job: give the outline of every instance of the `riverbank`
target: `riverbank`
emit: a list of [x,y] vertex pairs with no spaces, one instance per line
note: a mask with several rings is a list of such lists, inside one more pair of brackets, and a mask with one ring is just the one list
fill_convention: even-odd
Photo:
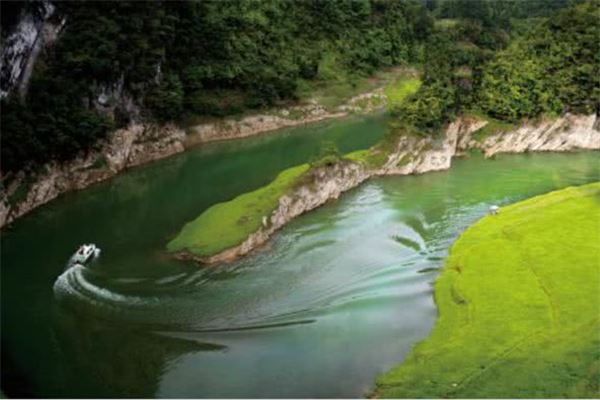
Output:
[[[188,221],[195,219],[201,210],[267,184],[280,172],[318,153],[320,139],[338,140],[344,153],[369,146],[348,146],[349,132],[354,142],[363,131],[379,135],[386,123],[367,124],[359,117],[286,132],[201,147],[128,172],[85,190],[70,193],[16,221],[2,232],[2,304],[5,321],[3,337],[11,364],[4,365],[3,391],[21,398],[27,389],[18,382],[37,381],[32,397],[116,397],[128,393],[136,397],[360,398],[372,388],[377,376],[403,360],[414,344],[428,337],[437,316],[431,285],[454,239],[485,213],[490,204],[504,205],[554,190],[595,181],[600,171],[596,152],[502,155],[489,162],[480,153],[453,160],[451,169],[437,173],[373,179],[343,195],[337,200],[292,221],[273,236],[265,249],[231,264],[203,268],[165,256],[164,245]],[[64,278],[60,297],[53,289],[68,257],[83,242],[97,243],[103,254],[91,270],[72,269]],[[224,350],[205,351],[206,342],[228,346]],[[132,375],[111,373],[120,368],[137,372]],[[190,361],[165,369],[179,359]],[[235,380],[219,379],[225,374],[237,376]],[[298,370],[302,379],[285,373]],[[102,332],[102,347],[97,344],[98,332]],[[119,358],[106,348],[119,349]],[[157,325],[166,335],[156,335]],[[176,336],[186,338],[186,348]]]
[[417,71],[410,69],[397,69],[372,84],[377,86],[366,93],[355,94],[333,106],[327,106],[320,103],[318,97],[303,104],[269,110],[260,114],[224,118],[190,124],[184,128],[175,124],[160,125],[149,123],[132,125],[114,132],[110,135],[109,139],[99,143],[96,150],[81,155],[69,162],[63,163],[54,162],[46,165],[34,173],[19,172],[8,185],[4,184],[0,197],[0,228],[66,192],[83,189],[89,186],[112,177],[126,169],[175,155],[195,146],[216,141],[238,139],[282,129],[356,114],[363,115],[376,113],[385,110],[388,95],[398,95],[388,88],[398,81],[418,82]]
[[[267,242],[275,232],[296,217],[339,197],[341,193],[357,186],[372,176],[416,174],[449,169],[453,158],[473,149],[481,150],[487,158],[499,153],[513,152],[518,153],[533,151],[569,151],[579,149],[600,149],[600,133],[597,129],[597,116],[567,115],[559,118],[542,120],[529,124],[524,124],[511,131],[496,130],[489,132],[482,138],[481,132],[490,122],[470,115],[458,119],[447,127],[441,138],[425,137],[407,134],[399,137],[391,144],[377,145],[370,149],[349,154],[337,162],[312,168],[297,177],[294,184],[258,216],[249,217],[235,212],[239,199],[215,205],[183,228],[179,235],[168,244],[167,249],[179,258],[192,259],[207,264],[230,261],[247,254]],[[206,215],[213,213],[215,208],[230,210],[235,217],[228,223],[218,224],[210,223]],[[201,232],[207,230],[218,236],[227,247],[211,247]],[[246,231],[248,219],[260,221],[250,233]],[[242,196],[250,199],[259,197],[260,189]]]
[[485,217],[469,228],[454,244],[446,264],[435,285],[435,298],[439,314],[434,330],[426,340],[416,346],[404,362],[378,379],[375,393],[377,397],[431,398],[574,397],[584,398],[597,396],[600,382],[600,363],[599,359],[600,299],[597,291],[600,284],[600,250],[596,244],[600,241],[598,226],[600,182],[553,192],[501,208],[498,215]]

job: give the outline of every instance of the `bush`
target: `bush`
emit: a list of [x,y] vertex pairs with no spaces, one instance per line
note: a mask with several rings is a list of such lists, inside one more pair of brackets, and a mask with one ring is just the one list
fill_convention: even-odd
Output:
[[182,115],[184,94],[182,85],[178,75],[174,74],[169,74],[163,79],[161,83],[153,88],[147,95],[145,101],[148,108],[152,111],[154,116],[160,121],[166,121],[179,119]]
[[328,141],[321,142],[319,154],[311,159],[310,164],[311,167],[315,168],[327,166],[328,167],[334,165],[342,159],[342,156],[337,146],[334,142]]

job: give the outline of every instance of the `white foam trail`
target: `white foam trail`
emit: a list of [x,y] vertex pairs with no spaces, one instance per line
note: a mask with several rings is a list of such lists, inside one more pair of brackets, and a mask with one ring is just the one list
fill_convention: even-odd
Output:
[[143,297],[119,294],[93,284],[85,278],[86,267],[80,264],[74,264],[65,270],[56,280],[53,287],[54,293],[58,300],[63,300],[70,297],[74,297],[97,305],[100,303],[109,306],[124,306],[129,307],[139,305],[145,305],[149,303],[156,303],[158,299],[150,297],[147,298]]

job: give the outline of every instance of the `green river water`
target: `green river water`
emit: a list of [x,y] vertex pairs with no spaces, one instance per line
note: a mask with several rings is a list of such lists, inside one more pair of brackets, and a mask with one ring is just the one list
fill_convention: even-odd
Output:
[[[360,397],[371,388],[376,376],[402,360],[411,347],[428,334],[436,318],[431,286],[453,240],[493,204],[505,204],[559,188],[600,179],[599,153],[505,155],[487,161],[477,154],[454,161],[452,170],[418,176],[376,178],[342,196],[338,201],[300,217],[280,231],[264,249],[239,262],[208,268],[172,260],[164,252],[165,245],[184,224],[212,205],[269,182],[281,169],[304,162],[317,153],[322,140],[336,141],[343,152],[366,148],[378,140],[384,132],[385,116],[321,123],[240,141],[212,144],[134,170],[80,192],[70,193],[20,219],[2,232],[1,274],[2,391],[9,396],[90,397]],[[88,268],[64,268],[69,256],[83,242],[94,242],[102,248],[102,257]]]

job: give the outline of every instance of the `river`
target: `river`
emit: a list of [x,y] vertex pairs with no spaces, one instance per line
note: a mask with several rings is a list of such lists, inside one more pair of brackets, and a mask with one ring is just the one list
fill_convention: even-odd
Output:
[[[214,143],[128,172],[83,191],[67,194],[15,222],[3,231],[1,255],[2,391],[10,396],[85,397],[360,397],[370,389],[376,376],[402,360],[411,347],[428,334],[437,316],[431,286],[453,240],[469,225],[486,213],[491,204],[506,204],[555,189],[600,179],[598,153],[504,155],[488,161],[476,153],[454,161],[452,170],[416,176],[375,178],[336,201],[301,217],[282,229],[265,248],[236,263],[207,268],[170,259],[163,248],[183,225],[211,205],[267,183],[283,169],[315,157],[323,140],[336,142],[343,152],[369,147],[384,134],[386,116],[324,122],[234,142]],[[69,256],[83,242],[94,242],[102,248],[102,257],[88,268],[64,268]]]

